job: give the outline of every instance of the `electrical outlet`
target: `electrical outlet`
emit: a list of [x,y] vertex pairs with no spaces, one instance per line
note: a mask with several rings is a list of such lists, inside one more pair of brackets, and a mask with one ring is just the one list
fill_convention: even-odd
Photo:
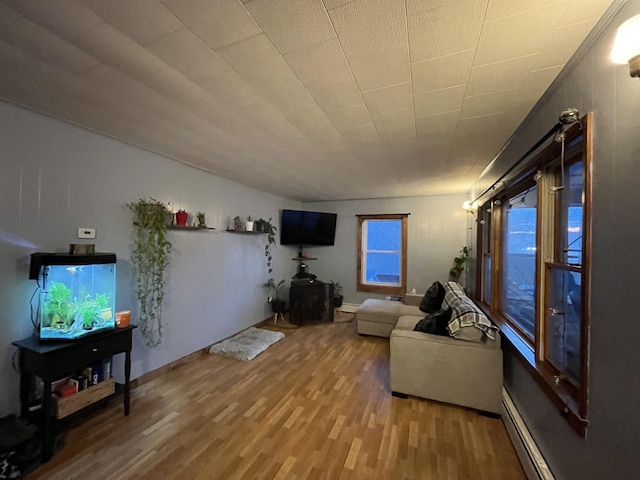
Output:
[[92,228],[78,228],[77,236],[78,238],[89,239],[95,239],[96,237],[96,229]]

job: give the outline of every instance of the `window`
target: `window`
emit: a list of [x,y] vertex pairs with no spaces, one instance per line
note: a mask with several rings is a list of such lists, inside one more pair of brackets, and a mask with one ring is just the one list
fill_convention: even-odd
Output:
[[590,211],[591,113],[565,132],[565,143],[552,142],[525,166],[521,175],[508,182],[503,191],[486,201],[479,211],[478,243],[482,253],[478,258],[479,276],[478,301],[501,327],[504,335],[536,379],[577,432],[585,436],[587,423],[588,386],[589,307]]
[[384,215],[358,215],[358,282],[357,287],[358,291],[402,295],[406,294],[407,238],[407,228],[408,214],[388,214]]
[[501,290],[501,311],[514,325],[526,337],[533,341],[535,330],[536,256],[537,245],[536,241],[537,223],[537,186],[527,184],[527,188],[510,197],[502,206],[502,268],[500,280]]

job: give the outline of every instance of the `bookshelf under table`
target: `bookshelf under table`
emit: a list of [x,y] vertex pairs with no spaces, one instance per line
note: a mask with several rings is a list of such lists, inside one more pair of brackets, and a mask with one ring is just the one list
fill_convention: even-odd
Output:
[[[73,341],[55,342],[41,342],[37,337],[33,336],[11,343],[19,348],[21,418],[33,419],[38,426],[42,447],[42,459],[45,463],[51,458],[53,450],[54,430],[92,406],[106,401],[120,394],[124,394],[123,404],[125,417],[130,412],[130,382],[132,335],[135,324],[129,326],[97,333]],[[52,396],[52,383],[59,379],[73,374],[82,367],[107,358],[120,353],[125,353],[124,374],[124,384],[117,384],[111,379],[107,379],[82,391],[60,400],[68,404],[54,403]],[[41,377],[43,384],[42,401],[37,415],[29,410],[29,393],[35,376]]]

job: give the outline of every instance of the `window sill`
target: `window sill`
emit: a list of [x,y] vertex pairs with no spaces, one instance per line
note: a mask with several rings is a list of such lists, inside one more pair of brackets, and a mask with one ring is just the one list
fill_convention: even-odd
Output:
[[579,415],[579,406],[566,386],[561,383],[557,383],[554,374],[544,362],[537,360],[533,351],[528,342],[515,330],[511,327],[501,315],[491,312],[486,305],[478,302],[478,307],[499,327],[503,337],[506,341],[505,345],[522,363],[532,377],[557,408],[561,416],[565,418],[569,424],[582,438],[586,438],[586,432],[589,421]]

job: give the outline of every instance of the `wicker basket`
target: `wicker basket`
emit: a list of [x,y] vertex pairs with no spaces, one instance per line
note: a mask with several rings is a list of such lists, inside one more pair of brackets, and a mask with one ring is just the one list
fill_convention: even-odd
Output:
[[63,418],[93,403],[109,396],[115,393],[115,380],[111,378],[79,392],[68,397],[55,399],[55,415],[57,419]]

